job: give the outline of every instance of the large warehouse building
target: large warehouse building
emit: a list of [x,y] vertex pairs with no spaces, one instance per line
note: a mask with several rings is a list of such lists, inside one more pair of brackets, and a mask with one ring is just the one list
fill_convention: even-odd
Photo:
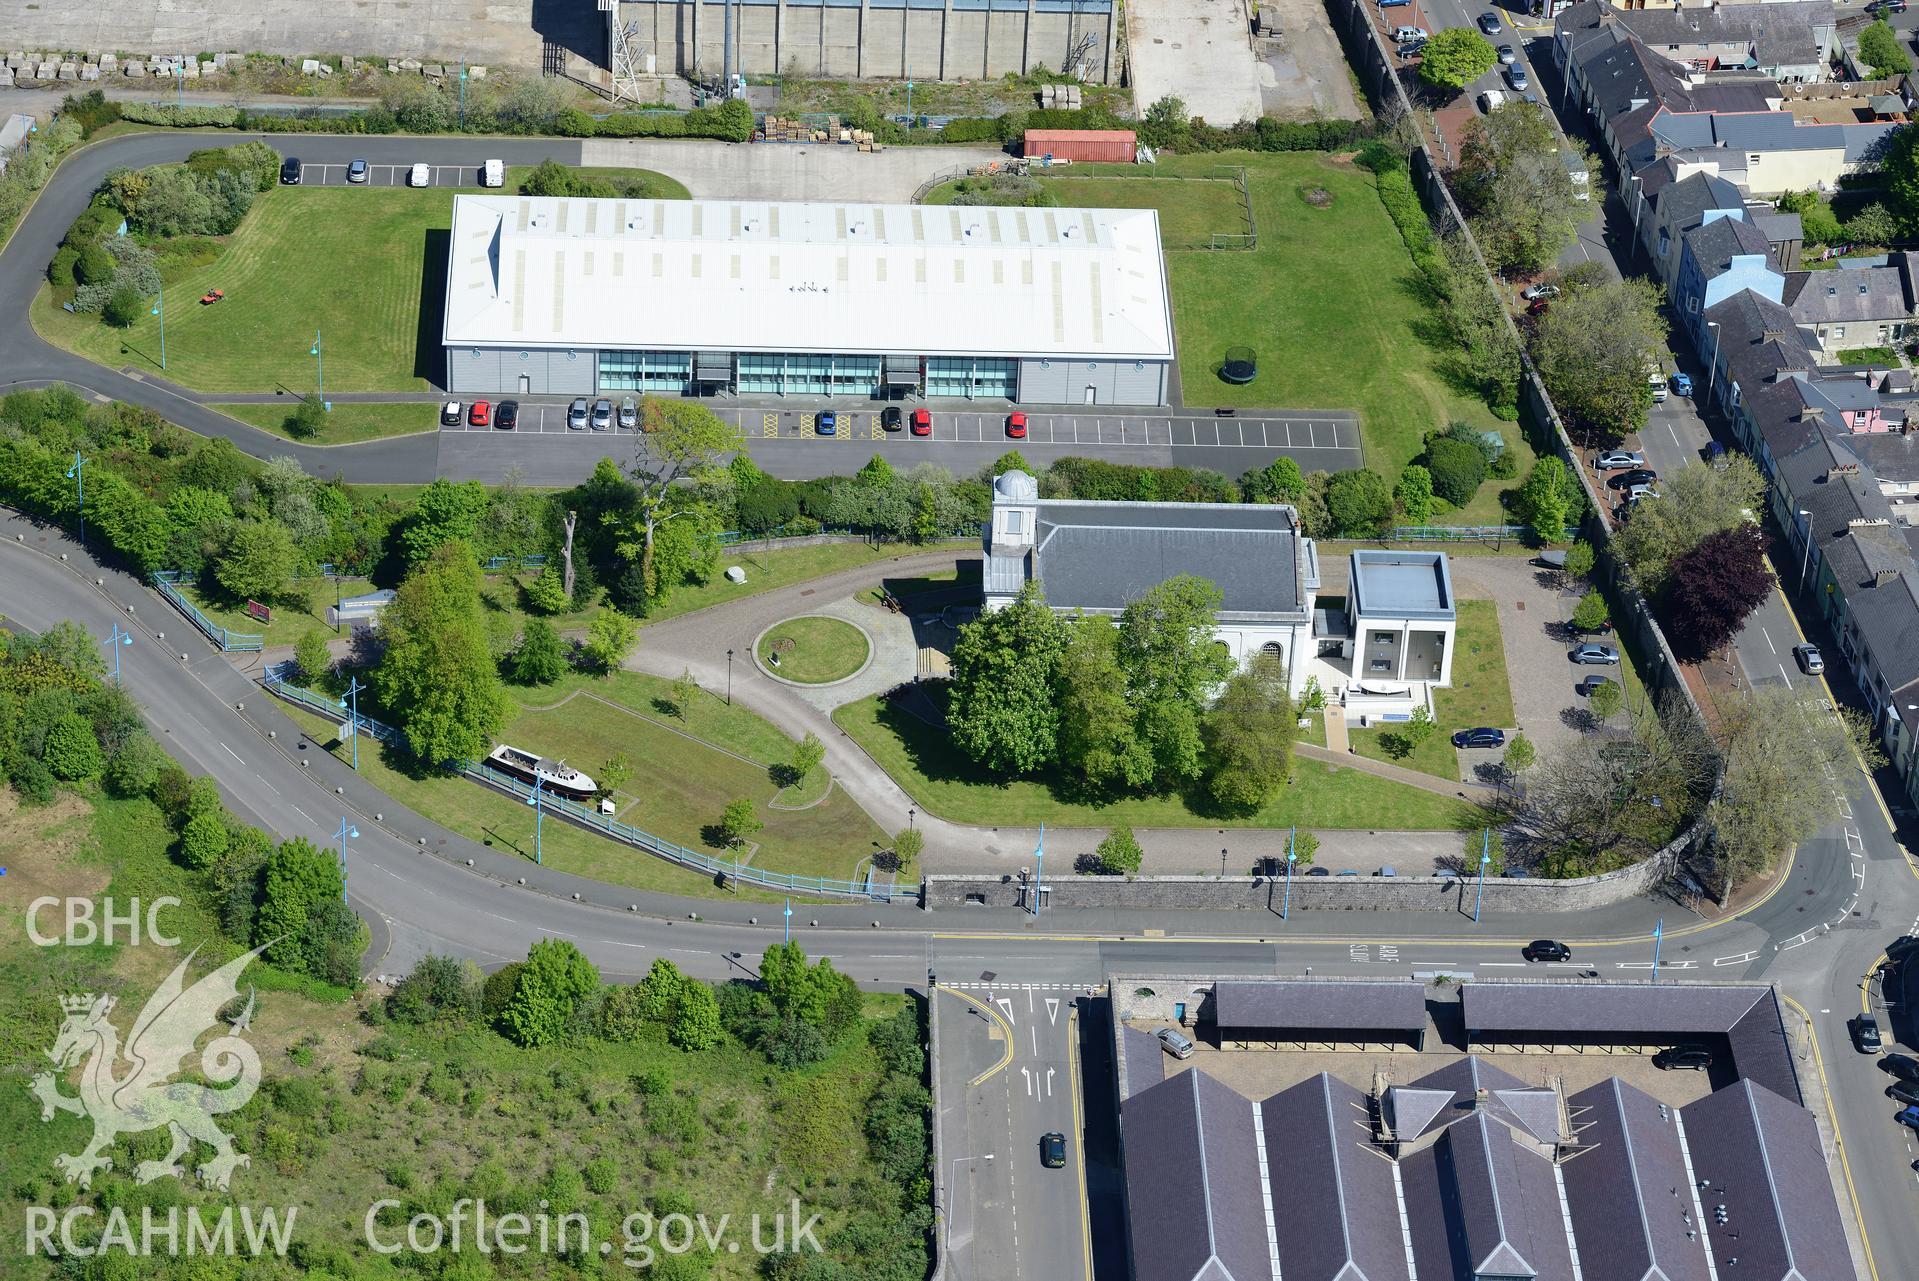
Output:
[[464,194],[455,197],[443,330],[449,392],[473,394],[661,393],[1003,400],[1043,404],[1164,405],[1176,346],[1155,211],[553,198]]

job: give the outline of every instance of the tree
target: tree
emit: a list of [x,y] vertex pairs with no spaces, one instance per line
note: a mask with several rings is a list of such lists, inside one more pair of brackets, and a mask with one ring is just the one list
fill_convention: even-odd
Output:
[[1873,79],[1894,79],[1911,69],[1911,61],[1893,28],[1883,17],[1863,29],[1858,36],[1858,49],[1861,59],[1869,66]]
[[825,752],[824,745],[815,734],[809,731],[794,747],[790,763],[790,768],[796,785],[802,783],[823,760]]
[[1278,659],[1263,655],[1230,678],[1204,720],[1204,735],[1208,768],[1208,792],[1215,805],[1229,813],[1252,813],[1272,800],[1286,783],[1290,771],[1295,720],[1285,669]]
[[300,680],[309,685],[323,684],[332,669],[332,659],[325,633],[316,628],[305,631],[297,640],[294,652],[294,665],[298,669]]
[[208,870],[227,852],[229,844],[229,830],[223,815],[203,814],[188,821],[181,833],[180,849],[183,860],[188,866],[197,870]]
[[1405,522],[1412,525],[1425,525],[1432,517],[1434,489],[1431,475],[1427,468],[1418,464],[1410,464],[1401,471],[1395,490],[1395,498]]
[[636,645],[638,638],[638,622],[617,610],[607,606],[601,609],[589,625],[584,651],[591,662],[601,673],[609,673],[621,667]]
[[1318,837],[1312,831],[1294,831],[1291,835],[1288,854],[1296,867],[1310,867],[1314,861],[1320,843]]
[[1179,97],[1168,95],[1157,100],[1148,107],[1140,128],[1140,140],[1152,147],[1177,151],[1190,140],[1192,122],[1186,103]]
[[1588,697],[1588,710],[1601,724],[1609,721],[1622,709],[1624,702],[1623,688],[1609,679],[1606,683],[1593,687]]
[[1234,671],[1234,660],[1216,636],[1216,620],[1223,598],[1216,584],[1190,575],[1178,575],[1147,591],[1124,608],[1119,625],[1118,654],[1135,712],[1136,733],[1154,763],[1154,776],[1164,784],[1178,785],[1197,779],[1203,772],[1201,710],[1206,700]]
[[1674,560],[1663,594],[1664,612],[1671,626],[1671,639],[1681,658],[1702,659],[1730,642],[1754,610],[1772,591],[1774,581],[1766,561],[1764,536],[1756,525],[1743,521],[1733,527],[1707,535],[1697,545]]
[[103,774],[103,782],[110,793],[123,798],[147,795],[153,788],[161,767],[167,761],[164,752],[150,735],[142,732],[130,736],[109,756]]
[[1516,103],[1470,119],[1462,134],[1456,187],[1488,265],[1496,272],[1537,271],[1551,265],[1571,240],[1588,205],[1580,200],[1560,152],[1563,146],[1584,161],[1584,148],[1557,136],[1547,113]]
[[505,721],[507,702],[490,647],[480,594],[480,576],[469,546],[457,541],[441,547],[405,579],[382,615],[380,629],[384,652],[372,682],[385,705],[396,714],[415,757],[429,765],[485,757]]
[[309,919],[322,903],[344,897],[344,879],[334,851],[317,848],[303,836],[282,842],[267,858],[260,906],[254,922],[253,943],[266,946],[265,957],[272,964],[298,972],[309,972],[309,953]]
[[624,752],[616,752],[602,763],[593,775],[598,785],[598,795],[603,798],[612,796],[630,777],[632,772],[631,762]]
[[102,318],[106,324],[119,329],[130,329],[147,310],[145,298],[139,290],[130,285],[119,285],[110,293],[101,311]]
[[925,843],[924,833],[911,827],[895,834],[892,843],[892,851],[898,862],[897,870],[903,871],[913,863],[922,853]]
[[727,846],[736,846],[763,827],[752,801],[747,798],[738,798],[728,804],[723,811],[719,826],[720,832]]
[[1544,455],[1537,460],[1527,478],[1514,496],[1514,512],[1521,521],[1532,528],[1535,538],[1544,543],[1560,541],[1572,512],[1571,500],[1577,484],[1562,460],[1553,455]]
[[1537,764],[1537,749],[1531,740],[1522,734],[1517,734],[1508,741],[1503,761],[1506,768],[1515,775],[1523,773]]
[[1427,41],[1423,50],[1418,74],[1422,83],[1435,88],[1457,92],[1480,77],[1497,63],[1497,50],[1480,33],[1469,27],[1441,29]]
[[1028,775],[1052,762],[1058,749],[1059,713],[1053,682],[1067,639],[1067,625],[1046,605],[1037,582],[1027,582],[1013,602],[1002,609],[986,612],[960,628],[953,648],[948,723],[955,744],[971,758],[995,774]]
[[1712,721],[1716,743],[1725,763],[1725,783],[1710,812],[1724,885],[1767,871],[1784,850],[1842,816],[1846,788],[1832,783],[1883,763],[1868,726],[1849,707],[1832,711],[1820,700],[1779,683],[1715,695]]
[[293,412],[287,417],[285,425],[289,433],[297,438],[308,439],[318,434],[326,424],[327,414],[325,404],[319,395],[310,393],[303,397]]
[[1571,624],[1577,631],[1590,633],[1600,631],[1609,619],[1609,611],[1603,596],[1595,587],[1585,592],[1572,614]]
[[688,668],[683,668],[682,676],[673,683],[670,696],[675,715],[679,720],[685,721],[694,698],[700,692],[700,687]]
[[801,945],[790,941],[770,946],[763,955],[760,976],[768,997],[777,1015],[817,1029],[828,1043],[835,1042],[859,1022],[862,1000],[859,990],[849,977],[836,971],[829,959],[823,958],[809,965]]
[[1305,490],[1304,477],[1297,462],[1287,457],[1280,457],[1263,468],[1246,471],[1239,481],[1244,501],[1258,503],[1296,503]]
[[526,596],[531,607],[542,614],[551,615],[563,612],[571,605],[570,597],[565,588],[562,573],[550,567],[545,569],[526,585]]
[[521,640],[509,663],[510,676],[516,683],[524,685],[545,685],[557,680],[566,670],[567,656],[564,642],[551,623],[540,617],[529,617],[525,623]]
[[600,988],[599,972],[569,940],[550,938],[533,943],[502,1016],[502,1030],[515,1042],[524,1046],[541,1046],[555,1043],[562,1039],[579,1002]]
[[677,1047],[691,1052],[709,1049],[720,1041],[723,1035],[718,1001],[712,988],[705,983],[688,979],[681,984],[668,1024],[668,1040]]
[[441,547],[456,540],[471,543],[476,540],[491,501],[485,486],[479,481],[455,482],[440,476],[420,494],[411,516],[400,533],[400,546],[409,564],[417,564]]
[[1476,443],[1449,434],[1435,437],[1429,443],[1425,457],[1434,492],[1455,507],[1462,507],[1470,502],[1485,478],[1486,464],[1484,455]]
[[[1842,228],[1829,199],[1814,189],[1801,192],[1787,192],[1778,197],[1778,207],[1782,212],[1797,213],[1800,217],[1805,245],[1828,246],[1839,242],[1843,235]],[[1899,154],[1902,146],[1900,136],[1904,131],[1894,135],[1891,145],[1894,157]],[[1888,162],[1888,173],[1893,169]]]
[[1059,661],[1057,678],[1058,758],[1065,771],[1097,791],[1137,789],[1150,782],[1154,773],[1153,756],[1137,735],[1126,678],[1118,660],[1119,631],[1107,616],[1089,616],[1071,622],[1067,646]]
[[1639,278],[1563,292],[1533,326],[1530,344],[1532,357],[1555,403],[1571,430],[1613,441],[1643,425],[1651,401],[1647,370],[1654,351],[1664,347],[1666,328],[1660,313],[1663,293],[1657,285]]
[[1332,476],[1325,490],[1325,505],[1333,534],[1340,537],[1369,538],[1383,534],[1390,524],[1393,508],[1392,494],[1384,477],[1369,469],[1361,468],[1338,473]]
[[249,518],[232,524],[214,563],[214,576],[223,589],[234,599],[272,600],[284,589],[298,564],[299,552],[285,526],[276,521]]
[[1132,876],[1137,874],[1143,861],[1143,851],[1130,825],[1118,824],[1109,831],[1096,848],[1095,857],[1102,874]]
[[1700,544],[1710,534],[1747,523],[1762,501],[1765,484],[1756,466],[1745,455],[1735,455],[1718,468],[1691,463],[1661,479],[1662,498],[1637,504],[1633,516],[1614,533],[1615,546],[1640,591],[1655,598],[1664,590],[1666,578],[1677,559]]
[[1471,244],[1462,231],[1443,237],[1440,247],[1450,285],[1441,292],[1440,307],[1448,332],[1458,348],[1459,373],[1480,389],[1489,404],[1499,409],[1509,407],[1516,413],[1520,361],[1519,344],[1502,298],[1490,287]]
[[1594,566],[1596,557],[1592,544],[1582,539],[1573,543],[1567,550],[1564,571],[1567,575],[1575,579],[1587,578]]
[[642,408],[643,424],[647,429],[636,437],[636,454],[628,470],[635,487],[634,511],[619,545],[620,555],[640,566],[648,595],[658,595],[661,579],[655,561],[661,528],[698,517],[697,506],[668,504],[669,495],[676,484],[719,466],[725,454],[744,450],[744,437],[699,402],[645,397]]
[[105,761],[93,728],[86,719],[75,712],[70,711],[61,715],[48,726],[43,742],[42,758],[55,777],[70,782],[93,778],[100,773]]

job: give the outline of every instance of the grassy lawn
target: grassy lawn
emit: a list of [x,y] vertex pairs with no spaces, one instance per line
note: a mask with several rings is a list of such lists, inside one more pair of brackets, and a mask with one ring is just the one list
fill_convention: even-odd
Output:
[[804,683],[822,684],[845,679],[861,669],[870,654],[870,644],[861,630],[842,620],[823,616],[800,616],[772,627],[759,641],[756,656],[761,666],[788,680]]
[[1231,179],[1191,180],[1085,176],[1072,174],[1042,179],[1064,206],[1127,208],[1151,208],[1159,211],[1162,241],[1167,248],[1209,245],[1214,234],[1241,235],[1247,231],[1244,209]]
[[431,403],[336,403],[319,433],[311,437],[297,437],[286,427],[299,402],[291,397],[284,402],[215,404],[209,407],[287,439],[315,445],[347,444],[378,438],[431,431],[438,429],[437,406]]
[[1180,796],[1148,796],[1099,804],[1079,800],[1057,782],[1024,780],[1007,783],[988,777],[958,751],[944,732],[874,697],[837,708],[833,717],[927,812],[955,822],[985,825],[1023,826],[1041,823],[1096,826],[1122,822],[1144,827],[1284,827],[1458,830],[1475,825],[1474,810],[1455,799],[1319,761],[1295,759],[1293,781],[1277,800],[1249,817],[1223,819],[1194,811]]
[[680,586],[643,621],[650,624],[697,610],[876,562],[915,556],[935,551],[977,551],[977,540],[958,540],[917,545],[886,544],[874,545],[862,540],[788,548],[763,551],[764,543],[740,543],[722,551],[722,567],[738,565],[746,571],[747,583],[735,584],[718,575],[709,584]]
[[[1245,167],[1258,226],[1257,251],[1179,252],[1167,257],[1185,404],[1353,409],[1361,415],[1367,464],[1391,478],[1420,451],[1424,434],[1455,419],[1504,433],[1523,479],[1533,459],[1516,424],[1499,423],[1480,399],[1448,382],[1446,348],[1402,240],[1377,197],[1371,173],[1315,153],[1223,153],[1161,158],[1157,172],[1204,175],[1225,164]],[[1221,224],[1216,202],[1233,191],[1226,183],[1121,181],[1077,177],[1047,180],[1063,202],[1103,204],[1118,190],[1138,187],[1144,194],[1125,203],[1158,206],[1169,243],[1177,243],[1172,229],[1206,224],[1213,230],[1238,231],[1233,219]],[[1259,377],[1245,386],[1226,385],[1215,374],[1227,345],[1254,346],[1259,358]],[[1446,518],[1453,523],[1492,523],[1503,483],[1488,484],[1469,507]],[[1332,194],[1331,206],[1315,207],[1300,194],[1315,187]]]
[[1449,739],[1456,730],[1481,726],[1512,729],[1515,717],[1496,605],[1486,600],[1459,601],[1451,688],[1435,691],[1436,731],[1406,757],[1394,757],[1381,745],[1380,735],[1391,730],[1348,728],[1349,740],[1361,755],[1396,763],[1449,780],[1458,779],[1458,756]]
[[[305,633],[316,628],[332,632],[325,615],[336,599],[334,580],[317,578],[294,580],[282,595],[271,602],[272,621],[266,626],[246,613],[243,606],[230,606],[210,578],[181,588],[182,593],[212,621],[236,633],[263,635],[267,646],[292,645]],[[347,580],[341,585],[345,596],[363,594],[373,588],[364,580]]]

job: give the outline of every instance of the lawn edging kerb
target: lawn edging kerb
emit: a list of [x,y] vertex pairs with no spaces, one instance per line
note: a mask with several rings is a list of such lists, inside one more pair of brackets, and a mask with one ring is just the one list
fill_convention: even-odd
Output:
[[[877,646],[872,635],[860,624],[837,616],[814,612],[790,616],[766,627],[754,637],[750,650],[755,666],[764,676],[795,689],[829,689],[856,680],[870,668],[875,658]],[[866,645],[866,655],[859,667],[848,675],[829,681],[815,682],[797,681],[783,676],[759,659],[761,642],[773,631],[801,618],[819,618],[849,626],[859,633]]]

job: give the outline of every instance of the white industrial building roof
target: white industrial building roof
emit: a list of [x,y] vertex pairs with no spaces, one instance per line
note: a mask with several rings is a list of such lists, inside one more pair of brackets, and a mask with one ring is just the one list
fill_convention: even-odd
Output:
[[448,345],[971,355],[1170,360],[1175,351],[1156,211],[603,199],[462,195],[455,197],[443,337]]

